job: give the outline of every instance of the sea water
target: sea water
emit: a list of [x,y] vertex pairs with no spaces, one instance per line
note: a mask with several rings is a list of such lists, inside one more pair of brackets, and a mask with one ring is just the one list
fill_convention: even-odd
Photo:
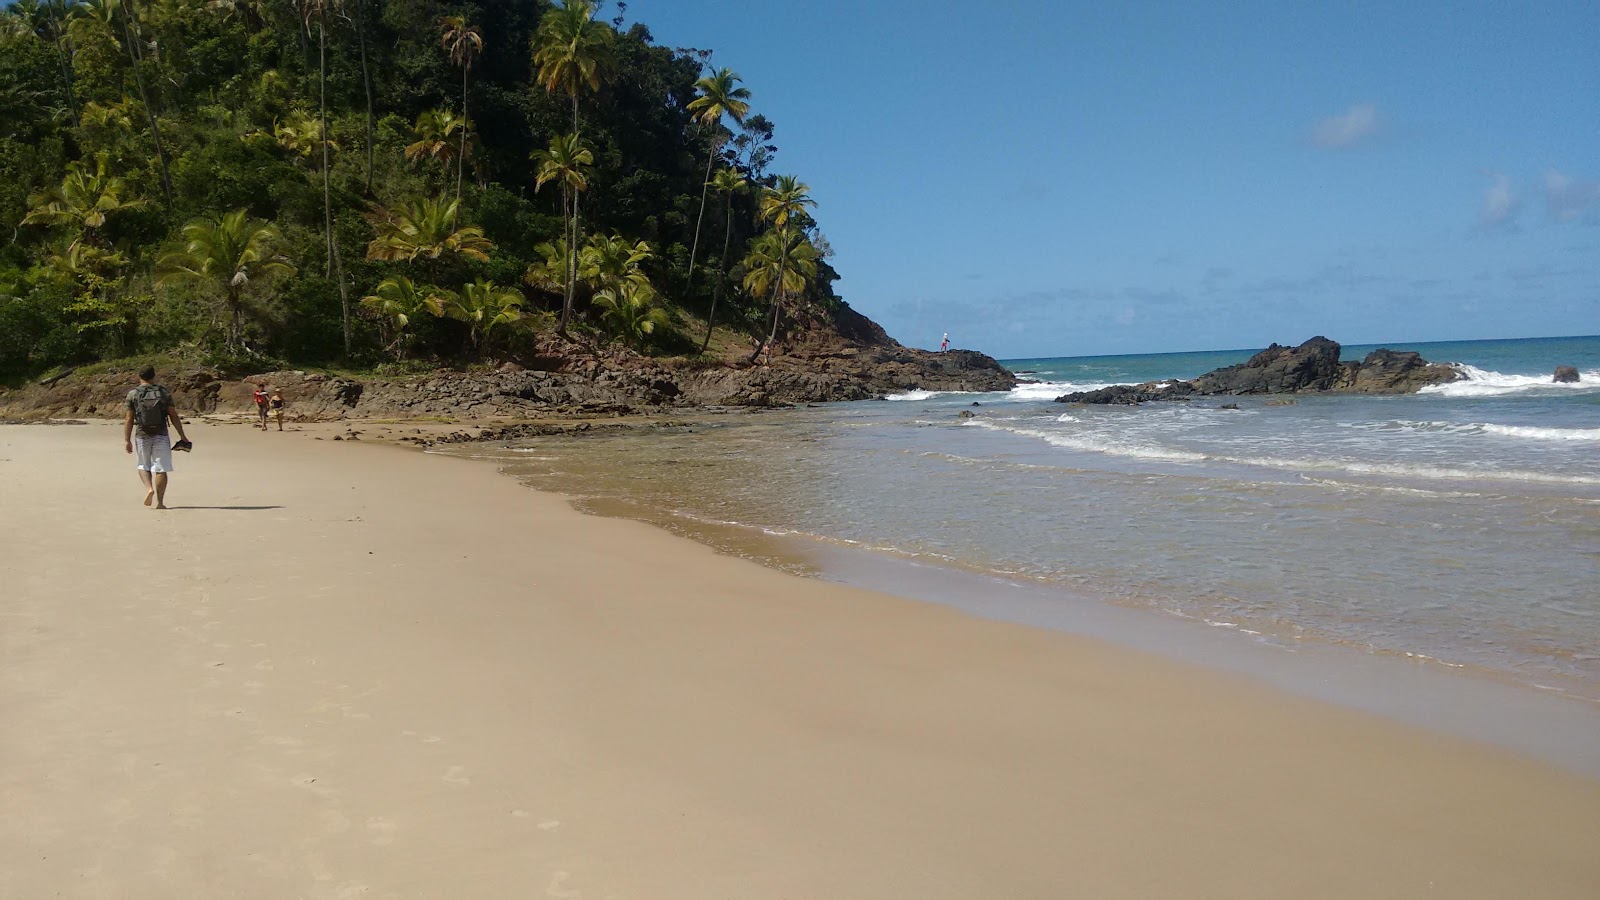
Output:
[[[1193,375],[1247,359],[1253,351],[1017,360],[1004,363],[1031,383],[989,395],[910,391],[888,399],[757,414],[731,414],[683,428],[556,438],[486,452],[532,483],[572,494],[584,502],[700,531],[742,532],[847,547],[1043,590],[1064,604],[1099,602],[1228,631],[1287,649],[1328,645],[1492,676],[1589,702],[1600,701],[1600,337],[1385,345],[1457,365],[1465,380],[1402,396],[1227,397],[1129,407],[1068,406],[1051,400],[1073,390]],[[1580,383],[1554,384],[1556,365],[1576,365]],[[1345,359],[1359,358],[1372,347],[1346,347]]]

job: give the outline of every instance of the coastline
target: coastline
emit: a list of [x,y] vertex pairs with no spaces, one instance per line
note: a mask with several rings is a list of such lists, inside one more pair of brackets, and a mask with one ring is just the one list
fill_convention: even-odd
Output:
[[1277,691],[1252,680],[1071,634],[975,618],[952,609],[776,572],[636,522],[586,516],[489,468],[385,448],[311,442],[362,422],[283,436],[197,422],[196,455],[178,460],[169,515],[144,510],[112,425],[0,428],[6,579],[0,710],[0,840],[0,893],[30,896],[63,889],[124,896],[414,894],[682,897],[725,896],[1186,896],[1590,896],[1599,883],[1600,784],[1510,753]]

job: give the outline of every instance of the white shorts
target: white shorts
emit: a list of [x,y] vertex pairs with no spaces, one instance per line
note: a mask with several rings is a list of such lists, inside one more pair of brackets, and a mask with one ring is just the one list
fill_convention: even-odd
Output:
[[132,435],[138,470],[154,473],[169,473],[174,471],[170,438],[167,434],[145,435],[136,432]]

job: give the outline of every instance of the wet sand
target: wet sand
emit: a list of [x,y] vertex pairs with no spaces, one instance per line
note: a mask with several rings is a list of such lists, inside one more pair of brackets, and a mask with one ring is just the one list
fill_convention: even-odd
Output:
[[195,454],[179,455],[167,512],[149,511],[115,425],[0,427],[0,896],[845,898],[1106,897],[1595,897],[1600,891],[1600,784],[1509,753],[1279,692],[1250,680],[1095,641],[772,571],[635,522],[583,516],[479,463],[327,438],[343,428],[262,434],[239,425],[194,425]]

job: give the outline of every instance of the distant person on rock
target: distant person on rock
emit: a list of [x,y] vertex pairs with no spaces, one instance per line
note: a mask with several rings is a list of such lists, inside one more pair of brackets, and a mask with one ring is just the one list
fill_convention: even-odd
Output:
[[258,412],[258,421],[257,426],[264,432],[268,430],[268,414],[270,398],[264,384],[257,384],[253,396]]
[[275,417],[279,432],[283,432],[283,420],[285,403],[280,389],[274,388],[271,392],[269,403],[270,408]]
[[940,352],[945,352],[949,346],[949,338],[948,333],[944,333],[943,336],[940,347]]
[[[170,392],[155,382],[155,369],[148,366],[139,372],[140,385],[128,393],[124,426],[125,452],[135,455],[141,480],[147,490],[144,505],[167,510],[164,500],[170,474],[173,470],[172,450],[189,450],[191,445],[186,437],[182,422]],[[169,441],[168,422],[177,430],[179,441],[175,446]]]

